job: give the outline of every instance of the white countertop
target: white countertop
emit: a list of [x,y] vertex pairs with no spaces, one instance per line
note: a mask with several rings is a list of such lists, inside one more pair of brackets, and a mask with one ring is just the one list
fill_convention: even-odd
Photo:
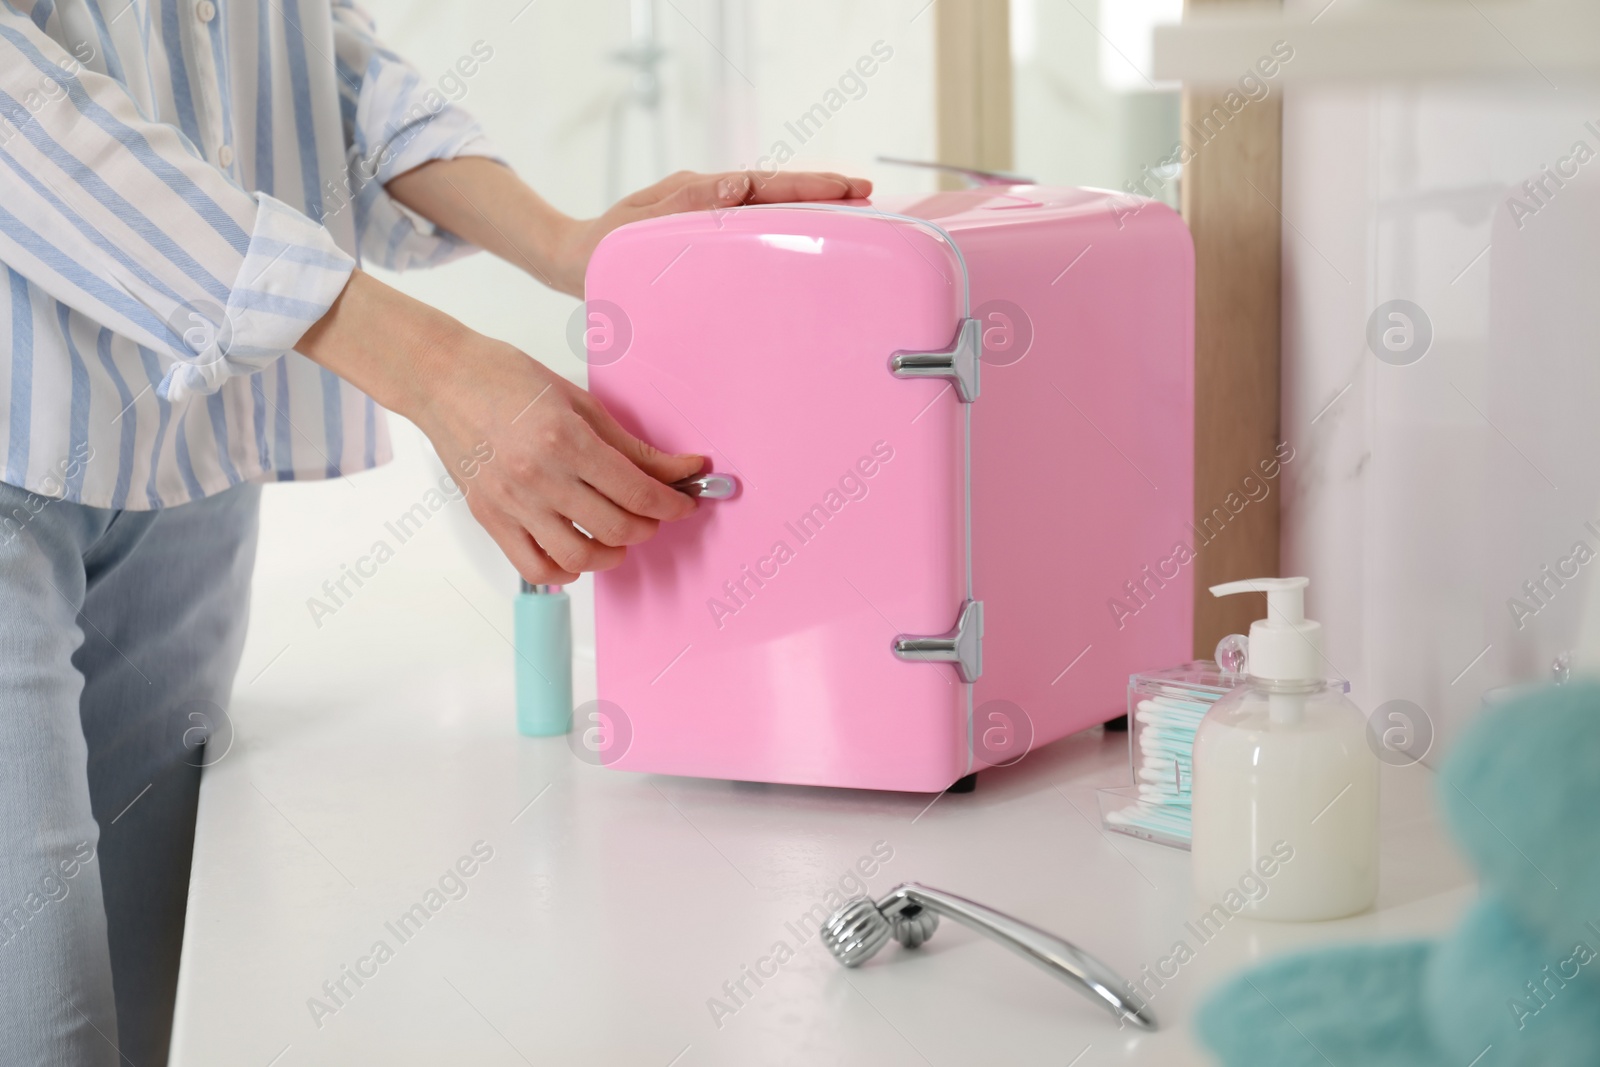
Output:
[[[1153,1035],[1118,1029],[1108,1014],[1024,961],[949,921],[917,952],[890,945],[858,971],[843,970],[796,921],[876,848],[893,853],[868,882],[873,896],[910,879],[969,896],[1073,940],[1129,978],[1166,955],[1202,907],[1190,897],[1188,854],[1100,831],[1094,789],[1125,779],[1126,737],[1089,730],[980,777],[975,794],[928,797],[631,775],[578,763],[561,739],[522,739],[513,728],[509,605],[469,574],[429,566],[421,548],[408,570],[384,577],[310,637],[254,634],[235,698],[233,747],[204,774],[172,1062],[177,1067],[472,1063],[889,1065],[1203,1063],[1187,1024],[1205,990],[1243,964],[1306,943],[1443,931],[1474,893],[1470,877],[1436,827],[1429,769],[1384,770],[1382,891],[1377,911],[1333,924],[1275,925],[1235,919],[1151,999],[1163,1029]],[[403,941],[389,927],[480,841],[493,851],[419,929]],[[719,1021],[709,1005],[781,943],[794,954]],[[323,992],[383,940],[393,953],[357,985],[346,976],[342,1007]],[[257,597],[304,597],[308,589],[258,578]],[[592,696],[592,664],[579,668],[578,701]],[[312,996],[338,1010],[313,1018]]]

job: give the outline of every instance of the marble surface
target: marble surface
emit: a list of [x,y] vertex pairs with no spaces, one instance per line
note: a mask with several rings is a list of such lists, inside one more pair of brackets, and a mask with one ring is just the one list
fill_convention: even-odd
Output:
[[[421,566],[371,590],[357,626],[345,618],[279,653],[258,643],[241,675],[229,746],[204,775],[172,1064],[179,1066],[383,1063],[908,1064],[1203,1063],[1188,1029],[1195,1003],[1221,978],[1249,961],[1307,943],[1427,933],[1448,927],[1475,889],[1437,828],[1428,769],[1385,770],[1380,907],[1348,921],[1300,926],[1233,921],[1203,945],[1186,926],[1203,908],[1190,896],[1188,855],[1099,830],[1094,790],[1125,776],[1125,737],[1089,730],[980,777],[976,793],[937,798],[621,774],[577,761],[563,739],[522,739],[513,730],[507,619],[437,589],[424,619],[406,610],[441,580]],[[1195,952],[1151,997],[1162,1031],[1139,1035],[1025,962],[952,923],[917,953],[890,946],[858,971],[839,968],[800,919],[865,870],[872,894],[911,879],[970,896],[1073,939],[1130,978],[1158,967],[1182,938]],[[395,925],[417,903],[437,907],[417,929]],[[579,700],[592,693],[592,665],[579,665]],[[758,986],[745,968],[768,972]]]

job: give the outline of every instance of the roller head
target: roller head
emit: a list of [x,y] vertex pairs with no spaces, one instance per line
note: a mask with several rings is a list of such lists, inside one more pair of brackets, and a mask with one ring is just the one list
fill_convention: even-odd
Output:
[[905,948],[914,949],[919,947],[931,938],[939,924],[939,916],[930,910],[913,906],[902,910],[892,918],[893,934],[894,939]]
[[837,912],[823,925],[821,932],[823,941],[831,953],[846,967],[856,967],[870,958],[888,941],[893,931],[893,925],[870,899],[858,899],[851,902]]
[[875,955],[891,937],[906,948],[917,948],[930,938],[938,926],[938,916],[926,909],[896,901],[903,906],[892,915],[886,915],[883,909],[869,899],[859,899],[851,902],[834,914],[822,928],[823,940],[832,954],[846,967],[855,967]]

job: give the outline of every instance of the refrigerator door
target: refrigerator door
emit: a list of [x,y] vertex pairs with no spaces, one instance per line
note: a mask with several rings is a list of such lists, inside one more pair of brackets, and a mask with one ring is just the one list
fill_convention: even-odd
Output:
[[663,450],[706,454],[708,469],[738,482],[732,497],[701,500],[696,514],[632,548],[620,568],[595,576],[599,690],[616,744],[602,761],[621,769],[747,780],[921,791],[942,790],[968,770],[970,690],[954,664],[902,661],[892,649],[897,636],[946,634],[954,628],[968,596],[966,408],[949,380],[893,375],[893,354],[947,350],[962,326],[966,280],[956,251],[933,227],[872,213],[791,208],[753,208],[666,218],[625,227],[602,241],[589,268],[590,388],[625,427]]

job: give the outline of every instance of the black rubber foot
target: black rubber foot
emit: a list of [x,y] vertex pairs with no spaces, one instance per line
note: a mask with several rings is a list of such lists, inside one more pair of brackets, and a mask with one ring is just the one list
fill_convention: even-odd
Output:
[[1128,729],[1128,716],[1124,714],[1106,722],[1104,728],[1106,732],[1126,732]]
[[977,780],[977,773],[975,772],[964,776],[948,787],[947,792],[958,794],[971,793],[975,791]]

